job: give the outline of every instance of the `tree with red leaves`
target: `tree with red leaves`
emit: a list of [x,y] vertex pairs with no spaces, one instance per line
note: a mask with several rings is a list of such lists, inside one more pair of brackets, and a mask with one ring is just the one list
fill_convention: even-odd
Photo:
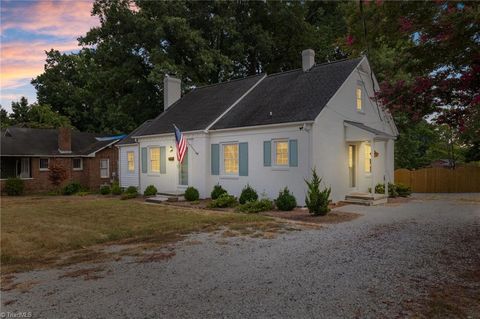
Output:
[[58,160],[54,159],[50,162],[49,169],[49,173],[48,178],[51,183],[55,186],[60,186],[63,181],[67,179],[67,172],[65,168]]

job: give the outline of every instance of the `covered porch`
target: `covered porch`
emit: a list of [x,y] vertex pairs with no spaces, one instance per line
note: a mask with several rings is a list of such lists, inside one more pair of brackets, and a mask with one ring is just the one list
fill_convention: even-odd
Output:
[[0,179],[16,178],[27,179],[32,178],[31,169],[31,157],[20,157],[0,156]]
[[[388,183],[393,183],[393,142],[395,137],[386,133],[370,127],[362,123],[348,121],[344,121],[345,131],[345,141],[347,149],[348,163],[348,175],[349,191],[345,198],[347,202],[359,204],[372,205],[386,203],[388,196]],[[379,194],[375,193],[375,188],[377,184],[381,184],[385,185],[383,194]]]

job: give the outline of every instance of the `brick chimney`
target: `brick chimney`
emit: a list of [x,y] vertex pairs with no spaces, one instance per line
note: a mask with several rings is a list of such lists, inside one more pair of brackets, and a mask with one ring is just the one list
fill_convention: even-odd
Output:
[[71,153],[72,150],[71,145],[71,129],[68,127],[62,127],[58,129],[58,149],[60,153]]
[[302,51],[302,68],[304,72],[309,71],[315,64],[315,51],[311,49],[307,49]]
[[164,80],[164,111],[174,103],[180,99],[181,95],[181,80],[177,78],[170,76],[166,73]]

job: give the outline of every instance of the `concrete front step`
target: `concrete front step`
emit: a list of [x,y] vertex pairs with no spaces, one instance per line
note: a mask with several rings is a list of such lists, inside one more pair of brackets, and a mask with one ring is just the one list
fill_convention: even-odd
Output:
[[385,195],[379,194],[350,194],[345,196],[345,200],[344,202],[352,204],[357,204],[370,206],[375,205],[383,204],[387,203],[388,199]]
[[182,200],[184,200],[184,199],[183,195],[179,196],[168,196],[160,194],[157,195],[153,197],[150,197],[145,200],[147,202],[153,203],[170,202],[174,202]]

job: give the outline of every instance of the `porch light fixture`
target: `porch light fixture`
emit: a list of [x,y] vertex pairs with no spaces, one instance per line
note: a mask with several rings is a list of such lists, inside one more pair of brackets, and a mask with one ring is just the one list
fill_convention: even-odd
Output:
[[171,146],[169,146],[169,151],[170,153],[173,152],[173,147]]

